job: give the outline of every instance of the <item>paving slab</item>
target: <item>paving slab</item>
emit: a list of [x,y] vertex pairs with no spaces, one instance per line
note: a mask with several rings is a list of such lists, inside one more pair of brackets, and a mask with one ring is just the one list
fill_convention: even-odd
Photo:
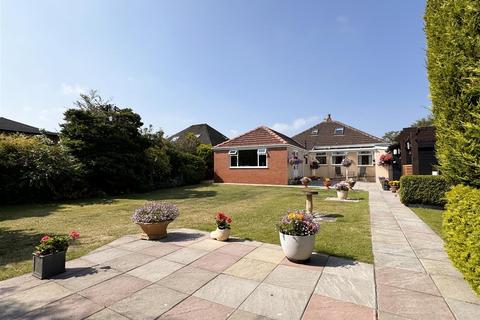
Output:
[[228,275],[221,274],[194,293],[194,297],[200,298],[224,305],[233,308],[237,308],[253,291],[257,286],[259,282],[239,278]]
[[164,259],[183,264],[188,264],[194,261],[207,254],[208,254],[209,251],[197,249],[195,248],[186,247],[171,253],[163,257]]
[[135,320],[142,320],[155,319],[170,309],[181,301],[188,297],[188,295],[156,284],[149,286],[110,306],[110,308],[118,313]]
[[161,243],[156,245],[145,248],[138,251],[138,253],[149,255],[157,257],[162,257],[178,250],[182,248],[181,246],[174,245],[165,243]]
[[432,280],[430,276],[423,272],[415,272],[407,270],[395,268],[383,267],[376,267],[375,269],[376,283],[401,288],[425,293],[440,296],[440,292],[438,290],[436,285]]
[[257,248],[246,255],[245,258],[258,260],[271,263],[276,264],[280,263],[284,258],[285,257],[284,252],[273,248],[265,247],[262,246]]
[[140,239],[140,236],[138,235],[126,235],[114,240],[107,244],[111,247],[115,247]]
[[372,248],[374,253],[384,253],[398,255],[411,257],[415,258],[417,257],[415,253],[411,247],[408,243],[403,245],[392,244],[377,242],[373,242],[372,244]]
[[241,310],[237,310],[227,319],[230,320],[268,320],[271,319],[260,315],[259,315],[249,312]]
[[255,246],[251,246],[238,243],[228,243],[227,245],[223,246],[215,251],[216,252],[231,255],[238,257],[243,257],[247,254],[255,249]]
[[303,291],[286,288],[264,283],[262,283],[241,305],[238,309],[258,314],[274,319],[283,319],[287,320],[300,319],[305,308],[310,298],[310,294]]
[[444,250],[436,250],[425,248],[415,248],[414,251],[417,257],[420,258],[432,260],[449,261],[450,261],[447,254]]
[[196,230],[186,229],[175,229],[173,230],[169,230],[166,238],[159,240],[159,242],[182,246],[188,246],[203,239],[208,239],[208,234],[204,232]]
[[387,267],[403,269],[412,271],[417,272],[421,272],[426,273],[422,265],[419,260],[415,257],[413,257],[398,255],[376,252],[374,256],[375,265],[381,267]]
[[56,319],[60,320],[67,319],[83,319],[103,309],[103,307],[77,294],[73,294],[55,302],[49,304],[33,311],[23,316],[22,319],[43,320],[52,320]]
[[148,240],[138,239],[139,240],[132,241],[118,246],[117,248],[124,250],[133,251],[135,252],[155,245],[155,243],[157,242]]
[[227,245],[227,243],[222,241],[219,241],[211,239],[206,239],[195,243],[189,246],[190,248],[194,248],[202,250],[212,251]]
[[376,308],[375,285],[373,279],[367,279],[352,277],[345,277],[334,274],[323,273],[315,289],[315,294],[329,297],[337,300],[349,302],[365,306],[372,308]]
[[85,319],[92,320],[129,320],[129,319],[107,308],[104,309],[94,314],[87,318]]
[[276,266],[276,264],[271,263],[258,260],[243,258],[228,268],[223,273],[234,276],[247,279],[258,281],[262,281]]
[[41,280],[35,277],[30,274],[26,274],[21,276],[2,281],[0,283],[0,299],[19,292],[27,290],[39,285],[47,283],[50,280]]
[[314,271],[290,266],[282,265],[278,265],[267,277],[263,282],[266,283],[292,289],[304,291],[308,293],[312,293],[322,272],[318,271]]
[[383,311],[379,311],[377,312],[378,316],[378,320],[410,320],[410,319],[403,317],[390,313]]
[[478,320],[480,313],[480,305],[457,300],[448,298],[446,298],[446,301],[455,316],[459,320]]
[[226,306],[202,299],[195,297],[191,296],[175,307],[162,316],[160,319],[183,320],[222,320],[226,319],[233,313],[234,309]]
[[184,267],[184,265],[179,263],[163,259],[162,257],[152,261],[128,272],[127,274],[133,276],[152,282],[155,282]]
[[114,303],[127,297],[139,290],[151,284],[151,282],[142,279],[127,275],[121,275],[91,287],[79,292],[79,294],[89,299],[102,306],[108,307]]
[[321,319],[336,320],[348,320],[352,319],[359,320],[375,320],[375,310],[367,307],[358,305],[343,301],[336,300],[328,297],[314,294],[311,298],[309,303],[302,318],[304,320],[317,320]]
[[94,252],[82,257],[82,259],[88,260],[95,263],[100,264],[118,257],[127,255],[131,253],[130,251],[117,248],[108,248],[103,250],[97,251]]
[[348,278],[358,278],[370,281],[373,281],[374,277],[373,266],[369,264],[365,263],[358,262],[348,259],[330,256],[324,269],[323,272],[324,273],[336,275]]
[[223,271],[238,261],[240,257],[220,253],[215,251],[203,256],[197,260],[192,263],[191,266],[204,269],[209,270],[213,272],[221,272]]
[[420,260],[424,267],[426,271],[430,274],[445,275],[459,278],[463,280],[463,276],[453,265],[450,261],[443,261],[424,259],[420,259]]
[[213,272],[204,269],[187,266],[173,273],[157,282],[159,284],[166,287],[182,292],[189,294],[192,294],[201,287],[218,275],[217,273]]
[[[459,281],[460,278],[443,275],[432,274],[431,276],[442,295],[444,297],[471,303],[480,304],[480,299],[469,286],[465,281]],[[479,315],[480,318],[480,312]]]
[[290,266],[315,271],[322,272],[326,264],[328,259],[328,255],[316,253],[313,253],[311,257],[308,261],[302,262],[297,262],[291,261],[287,258],[285,257],[281,262],[282,265]]
[[76,292],[92,286],[112,278],[120,274],[120,272],[111,268],[103,266],[96,266],[88,268],[83,268],[73,273],[64,273],[54,277],[53,280],[64,287]]
[[378,309],[387,312],[404,317],[412,319],[424,320],[425,319],[455,319],[447,305],[442,297],[426,294],[400,288],[382,285],[377,285],[378,303]]
[[57,300],[59,300],[73,293],[73,292],[53,282],[49,282],[44,284],[36,286],[30,289],[16,293],[0,300],[0,309],[2,314],[2,318],[9,319],[15,318],[23,315],[33,310],[41,307]]
[[101,266],[105,267],[109,267],[122,272],[126,272],[147,263],[155,259],[155,257],[147,255],[136,253],[132,253],[127,255],[123,256],[104,262]]

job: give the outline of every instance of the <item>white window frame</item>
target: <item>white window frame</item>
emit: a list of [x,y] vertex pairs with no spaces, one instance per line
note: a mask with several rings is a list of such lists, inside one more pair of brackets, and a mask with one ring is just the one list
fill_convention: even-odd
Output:
[[314,136],[318,136],[319,129],[318,131],[318,129],[314,129],[311,131],[311,135]]
[[[315,155],[315,159],[319,164],[319,166],[326,166],[330,165],[328,163],[328,156],[327,152],[316,152]],[[318,161],[317,156],[320,156],[318,155],[325,157],[325,162],[327,163],[323,164],[322,164]]]
[[[372,151],[360,151],[358,152],[357,153],[357,161],[358,165],[356,166],[362,167],[366,167],[373,166],[374,164],[374,156]],[[365,156],[363,155],[369,155],[370,157],[370,164],[359,164],[361,163],[360,158],[361,156]]]
[[[343,127],[337,127],[334,129],[334,133],[333,134],[335,135],[344,135],[345,128]],[[337,130],[341,130],[341,133],[339,134],[337,132]]]
[[339,156],[343,156],[344,160],[347,156],[347,153],[345,152],[333,152],[331,155],[331,165],[334,166],[341,166],[341,162],[340,164],[336,164],[334,160],[334,157]]
[[[230,169],[263,169],[268,168],[268,157],[267,148],[253,148],[251,149],[229,150],[230,161],[229,166]],[[256,150],[257,152],[257,166],[239,166],[239,156],[241,151],[247,151],[249,150]],[[264,155],[266,159],[265,160],[266,165],[264,166],[259,166],[260,160],[260,155]],[[232,161],[231,157],[236,157],[236,160],[237,166],[233,166],[231,165]]]

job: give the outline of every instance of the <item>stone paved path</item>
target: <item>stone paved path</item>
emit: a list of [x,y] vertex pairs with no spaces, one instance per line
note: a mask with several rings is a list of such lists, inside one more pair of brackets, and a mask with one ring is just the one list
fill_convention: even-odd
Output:
[[286,260],[279,246],[236,239],[226,242],[220,242],[208,239],[207,234],[194,230],[180,229],[170,232],[166,241],[151,241],[139,240],[137,236],[125,236],[81,258],[67,262],[67,272],[53,280],[39,280],[27,275],[0,282],[0,319],[156,319],[279,319],[376,319],[376,304],[373,265],[316,254],[308,265],[295,264]]
[[452,265],[443,249],[443,241],[412,211],[401,203],[395,194],[381,190],[378,184],[360,184],[359,188],[368,189],[369,193],[372,234],[372,242],[374,257],[378,310],[378,319],[476,319],[480,319],[480,300],[470,288],[456,268]]

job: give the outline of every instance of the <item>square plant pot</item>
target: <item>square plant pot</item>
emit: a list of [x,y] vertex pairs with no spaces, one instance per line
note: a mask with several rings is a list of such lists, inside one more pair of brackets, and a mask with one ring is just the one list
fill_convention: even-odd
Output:
[[57,253],[41,256],[33,254],[33,276],[34,276],[40,279],[44,279],[49,278],[55,275],[65,272],[66,251],[62,251]]

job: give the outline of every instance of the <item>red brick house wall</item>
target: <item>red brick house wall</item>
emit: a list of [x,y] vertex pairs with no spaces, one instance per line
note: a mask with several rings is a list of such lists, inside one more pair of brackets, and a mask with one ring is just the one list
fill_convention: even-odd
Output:
[[267,149],[268,159],[268,168],[230,168],[230,157],[227,150],[215,150],[214,155],[214,178],[215,182],[240,183],[263,184],[273,184],[284,185],[288,184],[288,154],[286,146],[279,148]]

